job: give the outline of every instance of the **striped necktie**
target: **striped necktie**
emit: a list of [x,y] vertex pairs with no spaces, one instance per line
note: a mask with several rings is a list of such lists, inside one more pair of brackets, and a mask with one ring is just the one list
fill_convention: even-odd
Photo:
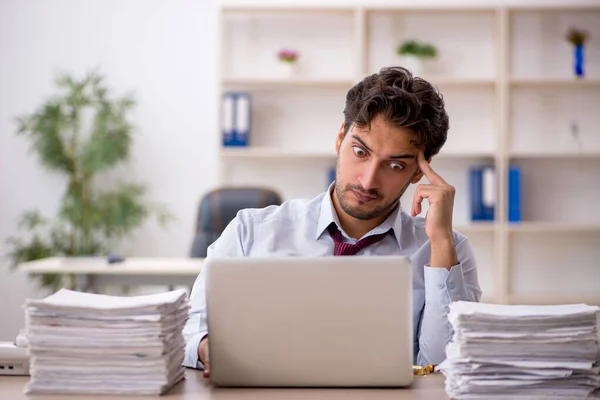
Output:
[[329,233],[333,240],[335,245],[334,250],[334,255],[337,256],[350,255],[354,255],[364,248],[377,242],[383,239],[390,231],[381,234],[373,235],[369,236],[360,240],[356,244],[344,243],[342,235],[334,222],[328,228]]

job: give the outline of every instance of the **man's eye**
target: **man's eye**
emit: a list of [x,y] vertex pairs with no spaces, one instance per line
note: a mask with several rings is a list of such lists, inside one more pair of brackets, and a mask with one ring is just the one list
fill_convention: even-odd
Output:
[[353,149],[355,155],[359,157],[364,157],[366,154],[366,152],[361,148],[357,146],[354,146]]
[[394,171],[401,171],[405,168],[404,165],[397,163],[391,163],[390,166]]

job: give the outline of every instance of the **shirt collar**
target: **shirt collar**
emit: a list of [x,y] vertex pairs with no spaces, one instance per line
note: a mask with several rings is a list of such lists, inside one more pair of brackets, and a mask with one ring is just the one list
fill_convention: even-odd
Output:
[[[343,231],[331,199],[335,183],[332,183],[325,193],[321,202],[319,216],[316,231],[316,235],[315,240],[318,240],[331,223],[335,223],[344,236],[348,235]],[[400,203],[384,222],[369,232],[366,236],[383,233],[391,229],[392,229],[400,249],[402,249],[401,235],[403,218],[402,216]]]

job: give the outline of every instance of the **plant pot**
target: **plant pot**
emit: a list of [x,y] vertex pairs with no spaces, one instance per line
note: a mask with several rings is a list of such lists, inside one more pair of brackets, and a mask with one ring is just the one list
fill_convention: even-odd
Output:
[[403,55],[401,62],[401,66],[409,70],[413,75],[418,76],[422,75],[423,69],[423,63],[422,59],[416,56],[410,55]]
[[280,61],[279,64],[279,68],[280,76],[284,78],[291,78],[295,76],[297,72],[296,63],[294,62],[290,62]]

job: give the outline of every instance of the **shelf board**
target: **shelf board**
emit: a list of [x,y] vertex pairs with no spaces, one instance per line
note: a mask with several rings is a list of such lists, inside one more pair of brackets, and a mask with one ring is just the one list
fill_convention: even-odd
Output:
[[547,233],[558,232],[558,233],[594,232],[600,233],[600,223],[594,224],[575,223],[553,222],[523,222],[519,223],[509,223],[508,226],[510,232],[522,233]]
[[[317,150],[306,150],[286,149],[270,147],[253,147],[227,147],[221,149],[221,154],[226,157],[235,158],[255,158],[276,159],[280,158],[331,159],[335,159],[336,155],[334,152],[321,151]],[[481,153],[469,152],[442,152],[434,157],[434,160],[439,159],[461,159],[484,158],[493,158],[494,154],[485,152]]]
[[575,152],[571,151],[563,152],[525,152],[519,151],[517,152],[511,152],[509,155],[510,158],[515,159],[600,159],[600,152]]
[[[356,84],[360,80],[346,79],[333,79],[311,78],[296,77],[288,78],[276,78],[225,78],[222,82],[223,86],[228,87],[244,87],[260,89],[277,88],[302,87],[331,88],[350,88]],[[496,80],[483,78],[479,79],[444,77],[430,77],[424,76],[424,78],[435,86],[446,87],[465,87],[494,86]]]
[[297,77],[299,78],[229,78],[222,81],[224,87],[244,87],[258,89],[268,89],[279,88],[300,87],[329,88],[343,88],[350,89],[356,82],[350,79],[319,79],[303,78]]
[[514,293],[509,295],[509,304],[532,305],[546,305],[569,304],[575,304],[584,303],[590,305],[600,305],[600,295],[588,294],[518,294]]
[[600,78],[585,78],[581,79],[571,78],[511,78],[510,81],[511,85],[518,87],[520,86],[525,87],[529,86],[538,87],[585,87],[600,86]]
[[273,4],[269,2],[251,1],[253,2],[243,1],[233,2],[229,1],[221,5],[221,10],[225,13],[288,13],[292,14],[301,13],[312,13],[316,14],[329,13],[353,13],[357,8],[345,6],[329,6],[325,7],[321,6],[302,5],[278,4],[273,5]]
[[452,226],[454,230],[460,233],[491,233],[494,231],[496,224],[492,221],[488,222],[483,221],[477,222],[463,223]]
[[247,158],[252,159],[257,158],[274,159],[278,159],[282,158],[287,159],[291,158],[306,159],[335,159],[336,155],[334,152],[302,150],[286,149],[266,147],[241,147],[237,148],[234,147],[230,148],[222,148],[221,153],[223,156],[233,158]]
[[435,86],[493,86],[496,84],[496,80],[493,78],[474,78],[454,77],[432,76],[423,76],[422,78],[426,80]]
[[436,159],[446,160],[459,159],[484,159],[488,158],[490,159],[495,158],[495,153],[490,151],[481,151],[477,152],[473,151],[460,151],[454,150],[446,151],[442,150],[442,151],[432,158],[434,163]]

